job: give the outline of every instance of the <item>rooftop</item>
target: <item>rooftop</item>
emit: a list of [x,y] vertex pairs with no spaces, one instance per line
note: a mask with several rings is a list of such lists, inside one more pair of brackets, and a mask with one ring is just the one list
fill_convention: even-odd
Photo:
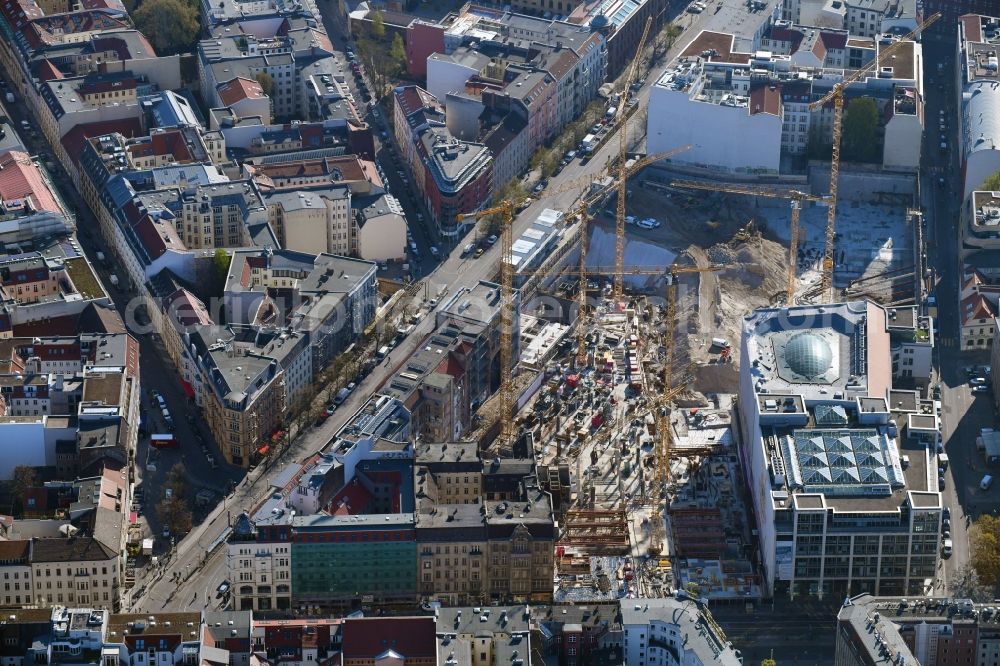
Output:
[[711,617],[707,610],[694,601],[683,598],[679,592],[677,598],[658,598],[629,600],[623,599],[621,603],[622,627],[647,626],[654,621],[675,625],[681,636],[680,642],[685,652],[693,652],[701,664],[717,664],[721,666],[736,666],[742,663],[742,659],[727,641],[725,635]]

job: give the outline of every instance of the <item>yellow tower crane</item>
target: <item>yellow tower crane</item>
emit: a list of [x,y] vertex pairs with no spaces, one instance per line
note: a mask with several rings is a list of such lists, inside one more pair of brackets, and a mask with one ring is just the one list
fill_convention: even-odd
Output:
[[779,199],[786,199],[791,201],[791,216],[789,249],[787,275],[787,288],[786,305],[793,306],[797,282],[797,274],[796,269],[800,230],[799,224],[802,201],[816,202],[829,201],[829,196],[818,196],[795,190],[777,190],[761,187],[737,184],[679,180],[673,180],[670,185],[682,188],[724,192]]
[[613,296],[616,303],[620,303],[623,297],[624,287],[624,264],[626,199],[628,173],[626,164],[627,148],[627,128],[626,124],[618,122],[624,115],[628,90],[635,77],[635,73],[642,58],[643,51],[653,20],[651,16],[647,20],[636,50],[636,54],[629,68],[615,118],[619,135],[619,175],[617,183],[618,191],[616,215],[616,247],[615,262],[616,272],[614,276]]
[[835,253],[835,232],[841,140],[845,90],[850,85],[868,76],[879,68],[885,61],[942,16],[936,12],[915,29],[897,41],[879,50],[878,55],[860,69],[856,70],[834,86],[830,93],[808,105],[813,112],[833,100],[834,106],[832,136],[831,172],[829,203],[821,277],[822,298],[828,302],[833,300],[833,273]]
[[501,215],[501,229],[500,240],[501,248],[500,269],[501,299],[500,303],[501,323],[501,333],[500,348],[501,356],[498,419],[501,425],[501,432],[490,448],[491,455],[497,453],[508,458],[512,455],[515,435],[512,412],[514,404],[512,374],[514,370],[512,354],[513,322],[514,310],[513,281],[512,224],[516,205],[510,201],[502,201],[498,205],[470,214],[460,214],[456,217],[460,222],[469,217],[477,219],[494,214]]
[[[670,477],[669,461],[675,454],[673,443],[673,434],[669,416],[669,402],[668,393],[677,390],[674,386],[673,366],[675,361],[675,335],[678,322],[677,315],[677,277],[682,274],[713,272],[720,270],[722,266],[713,265],[706,267],[687,267],[671,266],[670,271],[671,278],[666,286],[666,310],[665,355],[663,371],[663,380],[664,390],[654,409],[658,432],[656,461],[656,470],[651,490],[654,510],[651,520],[651,535],[650,550],[651,554],[660,554],[665,540],[665,534],[661,506],[665,499],[665,489]],[[689,451],[692,455],[697,452]]]

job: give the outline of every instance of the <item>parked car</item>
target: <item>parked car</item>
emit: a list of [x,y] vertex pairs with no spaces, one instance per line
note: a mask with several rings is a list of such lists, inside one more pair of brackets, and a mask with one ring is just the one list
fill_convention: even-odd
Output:
[[951,539],[944,539],[942,551],[944,557],[950,557],[953,553],[953,543]]
[[474,254],[474,258],[478,259],[479,258],[484,254],[484,250],[482,247],[478,248],[477,248]]
[[227,593],[231,585],[229,581],[225,580],[216,588],[217,596],[221,597]]
[[493,245],[497,242],[498,238],[496,235],[490,235],[487,239],[486,241],[489,246]]

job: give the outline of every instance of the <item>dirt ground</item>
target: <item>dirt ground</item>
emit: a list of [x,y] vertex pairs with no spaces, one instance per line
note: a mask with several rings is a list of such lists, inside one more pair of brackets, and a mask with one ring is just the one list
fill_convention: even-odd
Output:
[[[716,272],[681,274],[678,307],[677,368],[690,368],[691,390],[704,395],[721,392],[733,392],[737,385],[738,359],[743,317],[753,309],[784,304],[787,279],[787,248],[768,237],[767,226],[754,218],[753,212],[731,206],[721,197],[669,196],[636,186],[628,202],[629,213],[638,217],[654,217],[664,223],[656,232],[655,240],[680,253],[677,265],[720,266]],[[720,363],[719,349],[712,347],[712,338],[725,338],[732,345],[729,361]]]

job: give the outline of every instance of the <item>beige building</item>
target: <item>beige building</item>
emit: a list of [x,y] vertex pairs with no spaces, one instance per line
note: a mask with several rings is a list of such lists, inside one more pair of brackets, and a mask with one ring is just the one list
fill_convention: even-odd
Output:
[[313,189],[290,190],[267,193],[264,198],[268,213],[268,219],[283,248],[294,251],[313,253],[325,252],[346,256],[353,252],[355,244],[355,226],[351,214],[351,190],[346,184]]
[[183,244],[189,249],[204,249],[247,246],[252,244],[246,225],[246,221],[254,209],[262,207],[262,203],[256,191],[245,181],[198,187],[183,195],[183,202],[175,228]]
[[236,520],[233,526],[233,536],[227,541],[227,565],[233,592],[234,604],[238,604],[237,610],[267,611],[272,610],[285,610],[291,608],[291,543],[258,541],[257,528],[252,519],[244,512]]
[[286,391],[284,373],[277,360],[242,346],[228,329],[216,326],[203,326],[188,335],[206,380],[203,398],[206,421],[227,462],[244,467],[257,463],[268,453],[272,437],[277,436],[282,427],[286,403]]
[[32,545],[32,575],[35,591],[35,603],[42,605],[67,604],[73,606],[88,606],[118,610],[121,588],[119,580],[120,555],[93,537],[79,538],[53,538],[36,540]]
[[357,205],[356,235],[357,239],[355,251],[359,257],[371,261],[405,260],[407,243],[406,239],[407,223],[402,206],[394,196],[383,193]]
[[[415,471],[418,592],[422,599],[437,599],[450,605],[513,601],[550,601],[552,594],[554,532],[551,497],[537,488],[533,475],[534,465],[532,460],[508,460],[488,463],[485,470],[474,443],[422,444],[416,453]],[[494,500],[486,499],[484,489],[493,488]]]
[[16,608],[32,604],[33,594],[31,580],[32,568],[30,562],[30,541],[18,540],[16,541],[0,541],[0,574],[3,578],[3,589],[0,593],[0,606],[7,608]]

